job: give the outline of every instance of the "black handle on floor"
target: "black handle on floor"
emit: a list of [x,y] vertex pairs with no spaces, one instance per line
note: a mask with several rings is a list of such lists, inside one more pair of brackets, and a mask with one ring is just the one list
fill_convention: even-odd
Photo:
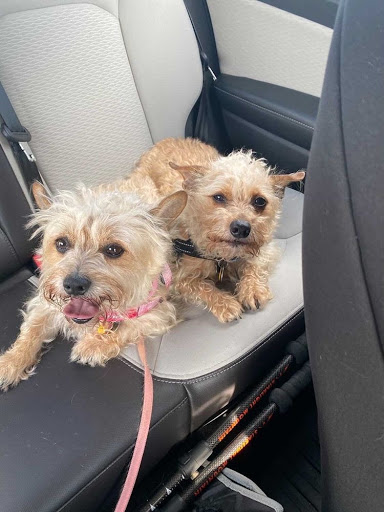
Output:
[[269,403],[275,403],[278,407],[280,414],[284,414],[292,405],[294,400],[310,383],[312,378],[311,375],[311,370],[309,361],[307,361],[290,379],[279,388],[275,388],[269,395]]
[[259,405],[261,401],[275,386],[280,379],[284,377],[287,371],[299,366],[303,364],[308,358],[308,351],[305,333],[288,344],[285,351],[285,355],[282,359],[264,378],[261,383],[254,387],[250,391],[227,415],[216,429],[204,440],[178,459],[176,470],[165,478],[155,489],[153,493],[145,503],[138,508],[139,512],[149,512],[158,508],[181,482],[190,478],[193,473],[199,469],[210,456],[214,450],[219,444],[248,414],[252,410]]
[[161,509],[162,512],[182,512],[187,504],[200,494],[219,473],[226,467],[229,460],[234,458],[241,450],[244,447],[257,435],[261,428],[265,427],[276,413],[284,414],[292,405],[294,400],[311,382],[311,371],[309,361],[307,361],[288,381],[279,388],[274,389],[269,396],[269,403],[260,412],[230,444],[205,467],[195,479],[191,482],[177,495],[170,499]]

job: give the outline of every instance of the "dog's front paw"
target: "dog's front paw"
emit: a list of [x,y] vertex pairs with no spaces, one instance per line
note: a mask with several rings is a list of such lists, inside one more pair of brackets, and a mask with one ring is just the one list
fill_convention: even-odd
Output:
[[248,310],[255,310],[263,308],[272,298],[272,293],[267,285],[261,285],[257,282],[252,280],[245,281],[240,281],[237,292],[237,298],[244,308]]
[[34,372],[34,365],[25,366],[25,362],[15,354],[10,352],[7,352],[0,356],[0,391],[7,391],[9,388],[14,387],[22,380],[28,379]]
[[99,366],[104,366],[107,362],[109,360],[117,356],[120,351],[120,346],[113,340],[112,336],[105,337],[98,335],[97,335],[84,338],[78,341],[72,349],[70,360],[77,363],[92,366],[92,367]]
[[238,300],[234,297],[228,295],[225,299],[220,301],[215,305],[211,306],[210,310],[216,317],[220,322],[225,323],[231,322],[240,318],[243,311],[242,307]]

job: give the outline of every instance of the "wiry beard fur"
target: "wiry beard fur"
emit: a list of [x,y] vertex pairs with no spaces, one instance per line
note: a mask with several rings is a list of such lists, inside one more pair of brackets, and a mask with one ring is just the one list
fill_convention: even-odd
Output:
[[[99,305],[102,313],[111,310],[121,311],[138,305],[146,300],[153,281],[160,273],[167,259],[170,249],[169,236],[149,213],[149,208],[144,206],[138,198],[129,194],[120,194],[115,191],[102,196],[82,187],[77,193],[62,193],[49,209],[37,212],[29,223],[30,227],[38,225],[33,235],[43,234],[42,245],[38,252],[42,258],[41,278],[39,286],[41,298],[61,310],[71,299],[64,293],[63,282],[66,275],[76,273],[87,276],[93,283],[84,298]],[[106,258],[101,251],[104,246],[114,242],[119,243],[125,250],[123,256],[115,260]],[[60,255],[55,246],[55,240],[64,236],[69,239],[72,248],[66,253]]]

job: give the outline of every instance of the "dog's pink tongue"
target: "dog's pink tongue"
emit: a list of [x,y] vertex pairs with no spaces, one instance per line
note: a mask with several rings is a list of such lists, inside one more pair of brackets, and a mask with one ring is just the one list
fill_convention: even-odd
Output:
[[83,319],[89,319],[95,316],[99,312],[99,307],[94,303],[84,299],[80,298],[72,298],[70,302],[64,308],[63,312],[66,316],[70,318]]

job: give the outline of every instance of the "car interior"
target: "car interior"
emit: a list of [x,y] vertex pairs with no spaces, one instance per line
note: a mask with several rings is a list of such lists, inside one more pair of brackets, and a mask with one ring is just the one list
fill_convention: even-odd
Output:
[[[204,138],[225,153],[245,147],[283,171],[308,170],[305,185],[287,188],[275,238],[283,254],[270,280],[274,298],[263,310],[245,313],[240,321],[222,325],[204,308],[189,306],[185,319],[168,333],[147,343],[147,355],[154,382],[154,404],[149,436],[138,480],[127,511],[150,510],[332,512],[383,511],[382,477],[384,468],[383,423],[383,276],[384,251],[381,222],[383,218],[382,141],[384,113],[381,96],[384,65],[383,39],[384,5],[376,0],[33,0],[0,0],[0,79],[12,107],[32,138],[23,142],[11,140],[4,129],[6,113],[0,109],[4,123],[0,137],[0,306],[2,311],[0,350],[5,350],[16,339],[22,318],[21,308],[36,286],[38,276],[32,256],[36,244],[24,226],[34,207],[24,167],[36,164],[42,179],[51,192],[74,188],[79,182],[92,186],[126,176],[144,151],[165,137],[204,137],[204,126],[213,125]],[[142,366],[133,345],[103,367],[90,367],[69,363],[70,341],[58,338],[51,343],[33,378],[0,395],[0,512],[113,512],[135,445],[142,404]],[[234,501],[213,483],[197,500],[177,507],[166,496],[156,506],[150,499],[161,482],[180,464],[180,457],[215,430],[231,412],[286,357],[299,359],[308,342],[313,385],[307,363],[303,366],[305,385],[299,393],[286,386],[275,398],[282,412],[282,392],[295,396],[285,413],[258,423],[257,436],[230,460],[224,478],[231,479],[231,470],[253,481],[263,497],[256,508]],[[223,497],[215,505],[214,490]],[[187,489],[189,481],[174,489]]]

